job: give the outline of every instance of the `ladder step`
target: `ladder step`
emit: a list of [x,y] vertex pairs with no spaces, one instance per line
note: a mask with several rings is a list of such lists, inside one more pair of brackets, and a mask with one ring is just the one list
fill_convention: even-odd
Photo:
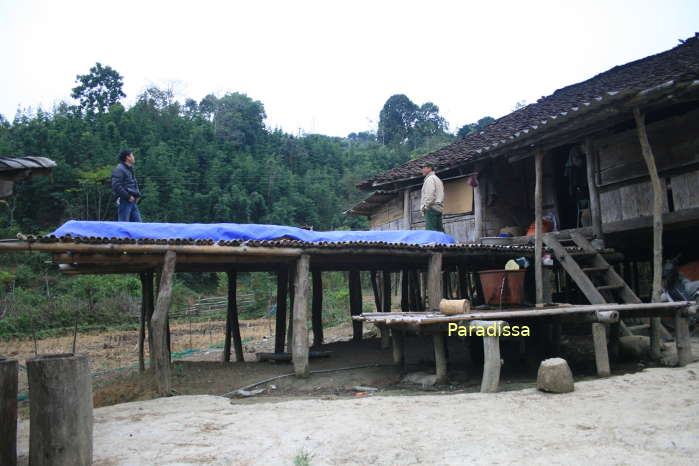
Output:
[[569,252],[568,255],[575,257],[585,258],[586,257],[592,257],[597,255],[597,252],[576,251],[574,252]]
[[587,273],[600,272],[606,271],[609,270],[609,266],[601,266],[599,267],[590,267],[582,268],[583,272]]
[[605,291],[619,289],[624,288],[624,285],[622,284],[617,284],[615,285],[609,285],[599,286],[598,285],[597,290],[601,291]]

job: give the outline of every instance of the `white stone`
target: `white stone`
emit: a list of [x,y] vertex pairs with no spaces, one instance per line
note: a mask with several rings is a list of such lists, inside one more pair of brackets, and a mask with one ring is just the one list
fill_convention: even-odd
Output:
[[574,391],[574,384],[572,372],[566,360],[559,358],[553,358],[542,361],[539,367],[537,377],[537,389],[547,392],[556,393],[566,393]]

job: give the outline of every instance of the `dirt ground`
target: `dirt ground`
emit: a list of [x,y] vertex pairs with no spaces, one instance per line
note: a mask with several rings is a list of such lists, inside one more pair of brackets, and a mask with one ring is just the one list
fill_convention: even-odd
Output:
[[[121,404],[95,410],[94,457],[96,465],[210,465],[299,464],[323,465],[416,464],[577,464],[594,460],[595,464],[695,464],[699,454],[699,362],[683,368],[651,368],[635,373],[577,382],[573,394],[544,394],[532,388],[490,394],[464,393],[409,396],[388,392],[359,396],[316,396],[312,400],[265,395],[254,402],[213,396],[181,396]],[[28,424],[25,420],[20,427],[20,464],[27,464]],[[310,376],[307,385],[322,384],[323,376]],[[372,383],[371,376],[362,380],[362,384]],[[211,378],[201,383],[214,383]]]

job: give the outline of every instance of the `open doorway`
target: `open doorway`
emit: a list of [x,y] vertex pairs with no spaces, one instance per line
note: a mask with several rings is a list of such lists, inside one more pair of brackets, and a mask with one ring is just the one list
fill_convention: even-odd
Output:
[[579,145],[570,145],[556,149],[552,158],[553,162],[554,184],[558,207],[559,219],[559,229],[572,229],[591,225],[589,193],[587,178],[586,158]]

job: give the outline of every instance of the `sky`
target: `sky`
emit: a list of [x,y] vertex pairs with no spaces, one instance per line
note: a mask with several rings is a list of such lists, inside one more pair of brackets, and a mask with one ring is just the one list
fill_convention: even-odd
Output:
[[381,108],[390,95],[404,93],[415,103],[435,102],[453,131],[486,115],[497,118],[510,112],[518,102],[531,103],[563,86],[579,82],[615,66],[669,49],[699,30],[699,0],[478,1],[342,0],[308,1],[169,0],[71,1],[0,0],[0,114],[12,121],[18,109],[51,109],[60,101],[74,103],[70,96],[77,74],[87,74],[96,61],[112,67],[124,77],[125,105],[130,106],[147,86],[171,87],[180,102],[189,97],[198,101],[209,93],[241,92],[264,104],[267,116],[266,125],[290,133],[317,133],[335,136],[376,129]]

